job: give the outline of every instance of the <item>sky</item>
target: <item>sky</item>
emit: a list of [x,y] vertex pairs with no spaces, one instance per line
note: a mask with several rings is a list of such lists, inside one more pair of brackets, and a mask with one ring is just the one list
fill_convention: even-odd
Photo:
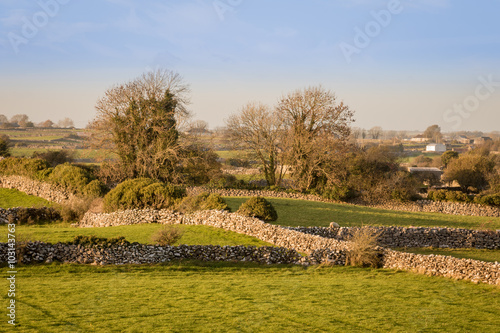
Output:
[[211,128],[222,126],[229,115],[236,113],[248,102],[259,101],[272,106],[285,94],[310,86],[320,85],[332,91],[356,113],[354,126],[368,129],[375,126],[390,130],[422,130],[436,123],[445,131],[477,130],[500,131],[500,0],[383,0],[164,0],[160,1],[144,0],[0,0],[0,113],[10,117],[16,114],[27,114],[34,123],[49,119],[55,122],[66,117],[73,119],[77,127],[83,127],[94,118],[96,101],[113,85],[126,82],[149,70],[165,68],[180,74],[191,87],[191,109],[195,119],[206,120]]

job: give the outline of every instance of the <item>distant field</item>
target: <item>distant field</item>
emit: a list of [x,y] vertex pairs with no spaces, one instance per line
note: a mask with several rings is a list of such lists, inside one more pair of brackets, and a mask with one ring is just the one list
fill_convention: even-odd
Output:
[[[103,266],[59,264],[19,266],[16,284],[16,310],[18,325],[15,332],[214,332],[461,332],[497,332],[500,325],[500,291],[497,287],[394,271],[338,267],[269,266],[245,263],[209,263],[185,261],[161,265],[143,265]],[[6,305],[7,292],[0,297]]]
[[[325,227],[329,226],[330,222],[334,221],[343,226],[360,226],[364,225],[383,226],[412,226],[435,227],[445,227],[479,229],[500,229],[500,218],[486,217],[462,216],[433,213],[417,213],[387,210],[350,205],[317,202],[289,199],[268,198],[278,212],[278,219],[275,224],[287,226],[320,226]],[[236,211],[241,204],[249,198],[242,197],[226,197],[226,201],[233,211]]]
[[28,195],[15,189],[10,189],[0,188],[0,207],[5,209],[17,207],[35,207],[50,206],[53,204],[48,201],[39,197]]

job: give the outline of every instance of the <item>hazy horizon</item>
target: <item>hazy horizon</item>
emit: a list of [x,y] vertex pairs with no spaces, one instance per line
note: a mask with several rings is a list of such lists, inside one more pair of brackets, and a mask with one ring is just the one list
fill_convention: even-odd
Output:
[[73,119],[77,127],[84,127],[95,115],[94,105],[108,87],[131,80],[149,69],[166,68],[181,74],[192,89],[190,110],[200,119],[207,121],[211,128],[224,125],[224,119],[250,101],[260,101],[274,106],[280,96],[297,89],[319,84],[332,91],[355,111],[355,127],[368,128],[379,126],[386,130],[422,131],[431,124],[438,124],[444,131],[498,131],[500,120],[500,23],[497,18],[500,8],[499,0],[477,3],[446,0],[334,1],[318,0],[307,2],[296,0],[255,1],[233,0],[152,1],[113,0],[80,2],[68,0],[8,1],[0,3],[0,113],[10,117],[16,114],[27,114],[35,123],[49,119],[55,122],[66,117]]

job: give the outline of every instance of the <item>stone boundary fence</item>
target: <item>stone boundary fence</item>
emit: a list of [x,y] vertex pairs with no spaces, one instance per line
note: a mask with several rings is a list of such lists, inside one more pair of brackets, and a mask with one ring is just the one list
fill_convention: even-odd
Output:
[[26,219],[30,217],[37,217],[42,220],[51,220],[55,218],[60,218],[60,213],[52,209],[47,207],[35,208],[25,208],[18,207],[6,209],[0,208],[0,224],[5,224],[19,221],[19,219]]
[[[245,217],[237,214],[223,211],[202,211],[187,215],[180,214],[169,211],[137,210],[131,210],[104,214],[86,213],[79,226],[84,227],[124,225],[144,223],[203,225],[219,228],[244,234],[255,237],[279,247],[291,249],[308,254],[307,263],[327,263],[339,265],[344,265],[346,257],[353,244],[345,240],[352,231],[347,228],[339,228],[328,235],[324,229],[321,235],[305,233],[299,228],[286,228],[266,223],[254,218]],[[496,285],[500,285],[500,264],[468,259],[461,259],[439,255],[422,255],[407,253],[380,248],[382,252],[384,268],[404,270],[436,276],[442,276],[457,279],[462,279]],[[414,235],[432,235],[431,239],[443,237],[462,236],[467,234],[447,228],[420,228],[415,232],[409,228],[386,228],[391,234],[404,233],[403,229]],[[336,235],[338,239],[328,236]],[[426,234],[425,229],[431,230]]]
[[[350,204],[382,209],[412,212],[425,212],[442,213],[455,215],[472,216],[500,217],[500,208],[496,207],[481,205],[470,203],[439,202],[428,200],[419,200],[419,201],[403,203],[392,201],[380,204]],[[204,192],[213,193],[217,193],[222,196],[245,197],[259,196],[277,198],[296,199],[320,202],[335,203],[340,203],[346,205],[351,203],[340,202],[326,199],[322,197],[315,195],[296,193],[279,192],[263,190],[224,189],[213,189],[202,187],[189,187],[186,192],[190,195],[196,195]]]
[[435,227],[431,228],[421,227],[368,227],[344,227],[336,228],[314,227],[284,227],[284,228],[318,236],[340,240],[348,240],[355,231],[363,228],[373,230],[374,233],[379,233],[378,241],[381,246],[390,248],[399,247],[428,247],[453,248],[500,249],[500,231],[482,230],[475,230],[455,228],[441,228]]
[[[186,259],[206,261],[253,262],[264,264],[294,264],[306,262],[307,258],[302,257],[298,252],[292,249],[273,247],[194,245],[167,246],[149,245],[134,243],[123,245],[115,245],[107,247],[101,246],[91,246],[73,245],[62,243],[53,244],[40,242],[30,242],[24,247],[22,255],[22,262],[26,264],[35,263],[50,263],[54,261],[66,263],[93,264],[99,265],[146,264],[154,264]],[[0,262],[7,262],[7,243],[0,243]]]
[[45,182],[35,180],[21,176],[4,176],[0,175],[0,187],[3,188],[16,189],[29,195],[33,195],[60,204],[64,204],[81,199],[60,186],[59,186]]

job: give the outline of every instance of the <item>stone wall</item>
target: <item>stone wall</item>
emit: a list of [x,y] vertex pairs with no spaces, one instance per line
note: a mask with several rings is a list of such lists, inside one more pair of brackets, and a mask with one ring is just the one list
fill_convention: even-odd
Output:
[[[430,247],[455,248],[500,249],[500,231],[462,229],[456,228],[441,228],[435,227],[431,228],[419,227],[364,227],[380,233],[379,242],[381,246],[393,248],[398,247]],[[355,230],[360,229],[355,227],[326,228],[320,227],[286,227],[287,229],[339,240],[347,240]]]
[[[311,231],[312,228],[285,228],[265,223],[257,219],[245,217],[236,214],[223,211],[204,211],[184,216],[167,211],[155,212],[150,210],[117,212],[110,214],[94,214],[88,213],[84,218],[81,225],[86,227],[125,224],[148,223],[206,225],[249,235],[283,248],[293,249],[299,252],[306,252],[308,256],[298,261],[306,264],[327,263],[337,265],[344,265],[350,248],[350,242],[345,241],[352,229],[346,228],[331,229],[327,228],[315,228],[321,236],[309,234],[300,231]],[[412,271],[418,273],[473,281],[496,285],[500,285],[500,264],[468,259],[460,259],[447,256],[435,255],[420,255],[394,251],[383,248],[383,268]],[[389,242],[391,237],[400,233],[399,237],[402,241],[407,234],[420,244],[426,246],[436,239],[440,242],[443,238],[450,244],[472,244],[472,238],[476,239],[473,244],[478,245],[477,241],[481,238],[480,231],[472,231],[461,229],[437,228],[383,228],[386,233],[385,242]],[[498,244],[498,232],[489,234],[492,240],[485,242],[491,242]],[[416,240],[424,236],[424,240]],[[326,238],[334,236],[338,238]]]
[[388,250],[384,250],[383,267],[389,269],[403,270],[433,276],[439,276],[461,280],[468,280],[477,283],[485,283],[500,286],[500,263],[496,262],[486,262],[470,259],[461,259],[449,256],[435,255],[424,255]]
[[266,223],[256,218],[247,217],[234,213],[229,213],[225,211],[201,211],[190,214],[184,215],[166,210],[157,211],[151,210],[129,210],[105,214],[91,213],[86,213],[79,225],[81,227],[96,227],[107,226],[128,225],[142,223],[177,224],[196,225],[205,225],[239,233],[255,237],[279,247],[294,249],[300,252],[311,253],[316,250],[327,249],[338,251],[343,251],[348,248],[349,242],[307,234],[293,230],[284,229],[279,226]]
[[[99,246],[93,246],[71,245],[63,243],[54,244],[38,242],[27,243],[22,256],[22,262],[26,264],[33,263],[50,263],[54,261],[66,263],[94,264],[103,265],[111,264],[115,265],[128,264],[149,264],[162,263],[174,260],[190,259],[206,261],[240,261],[270,264],[292,264],[301,262],[302,258],[295,250],[275,247],[217,246],[207,245],[203,246],[197,245],[190,246],[184,245],[172,246],[147,245],[134,243],[125,245],[105,247]],[[0,243],[0,262],[7,262],[7,243]]]
[[52,202],[63,204],[80,199],[65,189],[59,186],[45,182],[43,182],[20,176],[0,176],[0,187],[19,190],[29,195],[37,196]]
[[0,208],[0,224],[5,224],[15,222],[17,222],[21,219],[25,220],[31,217],[35,220],[51,220],[60,218],[60,214],[55,210],[47,207],[37,208],[22,208],[19,207],[15,208],[6,209]]
[[[420,200],[415,202],[402,203],[393,201],[374,205],[358,203],[360,205],[376,208],[399,211],[418,212],[429,212],[468,216],[477,216],[500,217],[500,208],[469,203],[439,202],[427,200]],[[187,189],[189,195],[199,194],[203,192],[218,193],[222,196],[242,196],[247,197],[256,196],[306,200],[311,201],[348,204],[346,203],[329,200],[316,195],[309,195],[298,193],[277,192],[273,191],[257,190],[225,189],[212,189],[201,187],[191,187]]]

